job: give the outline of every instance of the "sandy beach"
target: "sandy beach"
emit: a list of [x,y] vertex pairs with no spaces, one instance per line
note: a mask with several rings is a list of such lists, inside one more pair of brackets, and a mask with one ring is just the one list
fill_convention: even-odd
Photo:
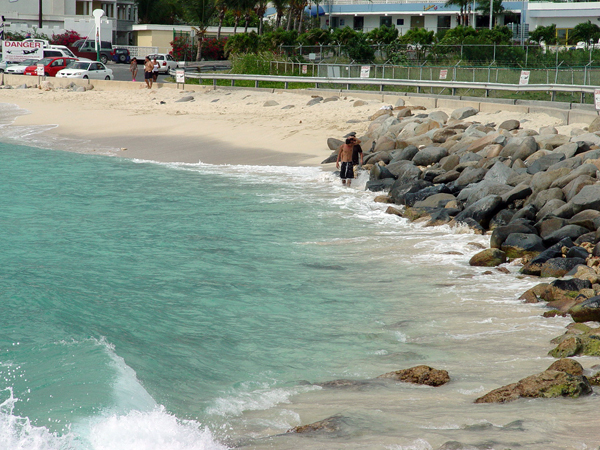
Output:
[[[104,152],[123,157],[169,162],[266,165],[317,166],[331,153],[325,142],[329,136],[340,138],[349,131],[356,131],[359,136],[367,129],[370,116],[385,104],[375,100],[367,100],[364,106],[352,106],[359,96],[345,96],[336,101],[322,102],[309,107],[310,92],[303,93],[221,89],[195,92],[164,88],[156,90],[104,90],[96,89],[84,92],[74,92],[69,90],[7,89],[0,90],[0,102],[15,104],[31,113],[16,118],[15,126],[57,125],[47,133],[51,136],[89,141],[89,145],[82,145],[75,151],[86,152]],[[480,113],[472,119],[481,123],[500,123],[507,119],[517,119],[527,128],[535,130],[550,125],[557,127],[559,133],[569,134],[571,129],[586,127],[588,123],[564,125],[560,120],[545,114],[527,114],[504,111],[500,107],[495,113]],[[193,101],[177,102],[186,96],[193,96]],[[267,101],[277,102],[276,106],[264,106]]]

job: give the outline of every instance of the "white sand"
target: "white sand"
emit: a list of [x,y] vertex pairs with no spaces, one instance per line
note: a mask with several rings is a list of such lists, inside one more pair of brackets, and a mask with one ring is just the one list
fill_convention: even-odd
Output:
[[[84,152],[94,151],[94,146],[115,148],[114,154],[119,156],[170,162],[225,164],[287,165],[318,165],[331,153],[326,144],[327,137],[341,138],[348,131],[356,131],[360,135],[368,128],[368,117],[384,104],[370,100],[365,106],[353,107],[353,103],[357,98],[349,96],[336,101],[306,106],[311,96],[288,92],[268,92],[249,90],[217,90],[207,89],[203,92],[180,91],[175,89],[141,90],[123,90],[75,92],[60,89],[47,91],[35,89],[20,90],[3,88],[0,92],[0,102],[15,104],[32,113],[17,118],[14,125],[59,125],[47,134],[90,141],[90,145],[78,150]],[[523,127],[538,130],[542,126],[555,125],[560,133],[567,134],[575,127],[581,128],[589,124],[562,125],[559,120],[544,114],[530,114],[503,112],[500,105],[498,113],[481,113],[469,119],[484,123],[493,122],[497,125],[507,119],[519,119]],[[175,102],[188,94],[194,96],[194,102]],[[275,100],[279,105],[268,107],[262,106],[269,100]],[[347,120],[357,120],[362,122],[348,124]],[[294,105],[291,109],[281,109],[287,105]]]

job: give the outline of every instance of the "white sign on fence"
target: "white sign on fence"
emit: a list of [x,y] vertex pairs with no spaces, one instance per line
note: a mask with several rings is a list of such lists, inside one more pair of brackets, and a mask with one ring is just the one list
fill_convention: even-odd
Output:
[[183,69],[176,69],[176,83],[185,83],[185,70]]
[[35,59],[43,59],[43,44],[40,42],[24,41],[5,41],[2,42],[3,60],[9,62],[20,62],[30,58]]
[[443,69],[439,71],[441,72],[440,73],[439,78],[440,80],[444,80],[447,79],[447,75],[448,71],[447,69]]
[[361,78],[369,78],[370,76],[370,66],[361,66],[360,77]]
[[521,85],[528,85],[529,81],[530,73],[530,71],[528,71],[522,70],[521,73],[519,83]]
[[44,64],[40,63],[39,62],[36,66],[36,74],[39,76],[44,76],[45,70]]
[[309,53],[308,58],[309,56],[309,60],[313,61],[316,60],[316,53]]
[[307,65],[302,65],[302,74],[307,74]]
[[595,89],[594,94],[594,101],[596,110],[600,110],[600,89]]

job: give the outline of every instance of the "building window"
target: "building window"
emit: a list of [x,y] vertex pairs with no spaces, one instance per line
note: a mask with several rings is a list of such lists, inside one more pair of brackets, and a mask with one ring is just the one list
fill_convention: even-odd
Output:
[[380,19],[380,26],[392,27],[392,18],[388,16],[381,16]]
[[396,25],[399,26],[403,26],[404,24],[404,19],[402,18],[398,18],[396,21]]
[[451,28],[451,16],[438,16],[437,19],[437,26],[438,30],[441,29],[447,29]]
[[339,23],[340,27],[344,27],[345,25],[345,19],[339,19]]

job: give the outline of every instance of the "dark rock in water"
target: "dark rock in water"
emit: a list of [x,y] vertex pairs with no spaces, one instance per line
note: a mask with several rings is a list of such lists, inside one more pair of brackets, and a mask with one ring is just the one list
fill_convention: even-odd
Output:
[[481,226],[477,221],[470,217],[467,217],[458,221],[454,218],[453,222],[459,225],[463,225],[468,227],[476,233],[479,234],[484,235],[486,231],[486,229]]
[[595,296],[588,299],[583,302],[572,307],[568,312],[571,316],[575,322],[600,321],[600,296]]
[[600,210],[600,184],[584,186],[581,190],[572,200],[574,213],[576,214],[587,209]]
[[286,432],[288,433],[314,433],[318,432],[333,433],[340,431],[344,418],[340,415],[336,415],[326,419],[303,426],[298,426],[291,429]]
[[450,379],[447,371],[435,369],[425,365],[420,365],[411,368],[387,373],[376,377],[379,379],[390,379],[417,384],[433,386],[437,387],[447,383]]
[[436,186],[431,186],[414,193],[409,193],[405,194],[404,199],[404,203],[408,206],[414,206],[416,202],[424,200],[431,196],[436,194],[443,193],[450,194],[450,192],[446,185],[434,185]]
[[577,398],[584,395],[588,395],[592,393],[592,388],[585,376],[576,376],[566,372],[549,369],[539,374],[530,376],[512,384],[494,390],[476,400],[475,403],[503,403],[513,401],[519,398],[547,398],[566,397]]
[[531,164],[527,169],[527,173],[533,174],[547,170],[550,166],[566,159],[565,155],[561,153],[551,153],[538,159]]
[[469,218],[475,220],[482,228],[487,228],[490,220],[501,208],[502,204],[501,196],[489,195],[471,205],[456,216],[456,222],[464,222],[465,219]]
[[592,288],[592,284],[589,280],[585,280],[576,278],[574,278],[567,280],[555,280],[550,283],[550,285],[555,287],[564,291],[579,291],[582,289],[588,289]]
[[388,171],[393,174],[393,175],[396,179],[404,170],[406,165],[412,165],[410,161],[406,161],[399,160],[390,163],[386,166],[385,166]]
[[418,152],[413,158],[412,161],[415,165],[423,166],[427,166],[438,162],[444,157],[448,155],[447,149],[440,147],[426,147]]
[[550,246],[554,244],[567,237],[573,240],[578,238],[580,236],[589,232],[586,228],[575,225],[567,225],[552,233],[544,239],[544,243],[546,246]]
[[585,265],[585,260],[581,258],[551,258],[542,265],[540,275],[542,277],[550,277],[559,278],[564,276],[577,265],[581,264]]
[[496,228],[508,225],[513,217],[515,212],[514,210],[504,209],[499,212],[490,220],[489,227],[490,230],[496,229]]
[[507,261],[507,257],[505,252],[496,248],[491,248],[482,251],[474,255],[469,261],[469,265],[473,266],[486,267],[495,267],[506,262]]
[[358,380],[338,379],[340,380],[335,380],[327,382],[321,383],[315,383],[315,385],[320,386],[324,388],[342,388],[357,387],[361,387],[369,385],[369,381],[363,380]]
[[582,350],[582,343],[580,338],[576,336],[572,336],[569,338],[565,339],[553,350],[549,351],[548,355],[557,358],[564,358],[581,354]]
[[426,188],[432,186],[432,183],[424,180],[414,180],[416,181],[408,182],[396,181],[390,190],[390,197],[393,202],[397,204],[405,204],[405,195],[409,193],[414,193]]
[[512,188],[506,185],[484,180],[478,183],[469,185],[469,186],[463,189],[457,197],[459,201],[463,202],[466,208],[467,207],[485,197],[489,195],[496,195],[500,197]]
[[440,208],[432,213],[430,220],[425,225],[429,227],[434,226],[438,226],[443,225],[448,223],[452,220],[451,211],[446,208]]
[[580,258],[585,260],[590,254],[589,253],[585,248],[579,246],[575,246],[571,248],[570,248],[565,256],[567,257],[565,258]]
[[414,157],[419,151],[417,147],[413,145],[409,145],[403,149],[402,150],[399,155],[396,159],[411,161]]
[[369,181],[366,184],[366,189],[373,192],[384,191],[390,189],[393,185],[395,181],[393,178],[385,178],[385,179]]
[[537,234],[511,233],[501,245],[501,250],[505,252],[507,257],[511,259],[519,258],[528,255],[534,254],[536,255],[542,252],[547,248],[542,244],[542,239]]
[[397,170],[397,180],[401,183],[406,183],[410,182],[415,181],[421,178],[422,171],[416,166],[412,164],[405,164]]
[[384,179],[389,178],[391,178],[395,180],[395,176],[390,172],[386,166],[382,166],[378,164],[374,164],[371,169],[370,172],[370,179],[371,181]]
[[490,247],[495,248],[500,248],[508,236],[514,233],[518,233],[531,234],[537,235],[537,230],[533,226],[526,224],[522,223],[518,223],[512,224],[504,226],[498,227],[494,229],[490,239]]

